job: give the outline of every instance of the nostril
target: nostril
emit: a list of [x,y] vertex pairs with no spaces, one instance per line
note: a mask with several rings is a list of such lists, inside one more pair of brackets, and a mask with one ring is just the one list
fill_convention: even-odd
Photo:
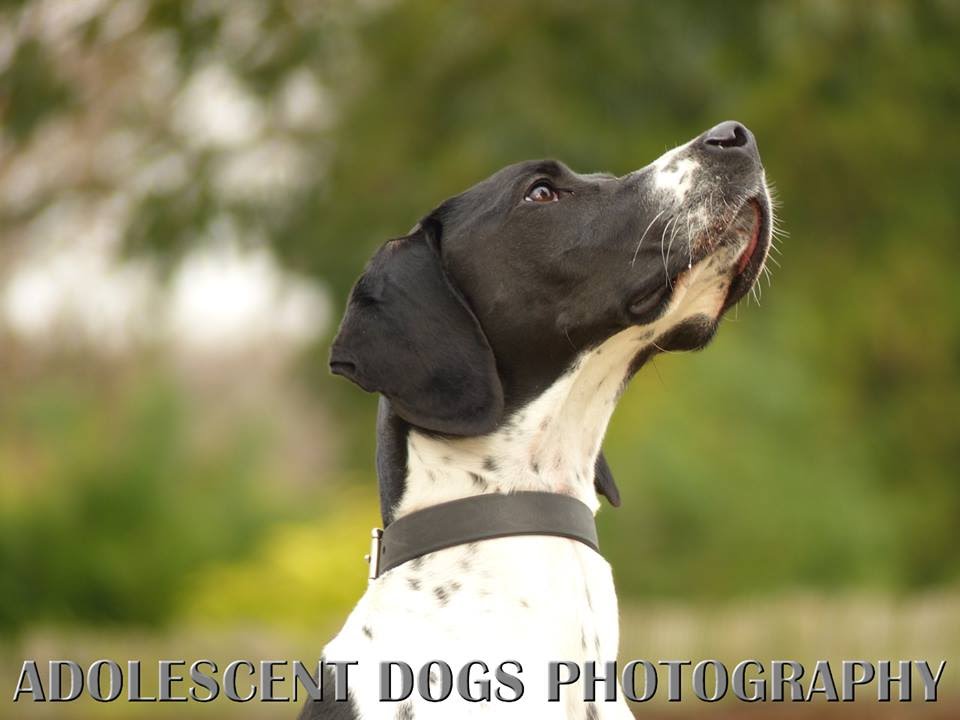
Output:
[[720,148],[745,147],[749,142],[749,134],[746,128],[740,123],[733,121],[727,121],[720,124],[709,130],[704,140],[705,144]]

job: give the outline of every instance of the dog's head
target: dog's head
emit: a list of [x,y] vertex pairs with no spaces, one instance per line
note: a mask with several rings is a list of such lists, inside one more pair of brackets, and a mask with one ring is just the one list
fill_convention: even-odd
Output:
[[495,429],[509,414],[543,393],[586,352],[627,329],[639,327],[648,341],[625,370],[626,381],[651,350],[699,349],[712,337],[721,315],[752,287],[765,261],[771,239],[771,206],[758,149],[751,133],[737,122],[724,122],[643,168],[621,177],[604,174],[579,175],[557,161],[532,161],[511,165],[440,205],[407,235],[384,243],[355,285],[331,354],[331,369],[367,390],[382,393],[399,416],[420,430],[456,436],[485,434]]

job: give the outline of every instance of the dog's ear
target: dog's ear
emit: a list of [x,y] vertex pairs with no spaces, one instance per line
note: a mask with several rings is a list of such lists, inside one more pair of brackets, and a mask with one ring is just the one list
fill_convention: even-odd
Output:
[[344,376],[369,392],[379,392],[390,400],[392,409],[403,419],[420,428],[444,434],[463,436],[484,434],[494,429],[503,415],[504,399],[493,352],[474,314],[452,284],[443,268],[436,240],[437,229],[428,224],[417,227],[410,235],[386,242],[368,264],[353,289],[337,335],[331,348],[330,367],[333,373]]
[[602,495],[606,497],[613,507],[619,507],[621,503],[620,494],[615,482],[608,464],[602,451],[597,456],[595,468],[595,489]]

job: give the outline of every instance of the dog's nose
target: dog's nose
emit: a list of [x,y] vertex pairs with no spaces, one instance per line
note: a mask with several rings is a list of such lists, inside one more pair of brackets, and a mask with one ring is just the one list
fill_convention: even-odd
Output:
[[713,153],[736,152],[758,157],[758,150],[752,133],[742,124],[736,121],[725,121],[708,130],[702,137],[702,143],[706,150]]

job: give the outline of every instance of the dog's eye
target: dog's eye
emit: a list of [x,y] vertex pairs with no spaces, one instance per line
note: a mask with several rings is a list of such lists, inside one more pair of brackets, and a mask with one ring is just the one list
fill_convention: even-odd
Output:
[[525,196],[524,200],[530,202],[545,203],[559,201],[559,194],[552,186],[545,182],[541,181],[530,188]]

